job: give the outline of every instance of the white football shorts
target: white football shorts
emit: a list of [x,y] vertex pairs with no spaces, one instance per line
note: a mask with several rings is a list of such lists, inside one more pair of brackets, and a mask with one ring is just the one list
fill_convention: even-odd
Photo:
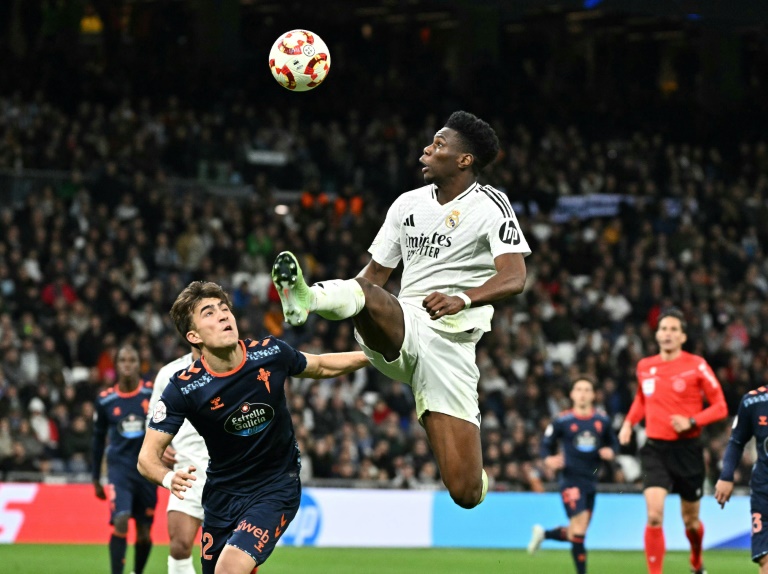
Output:
[[413,390],[419,421],[426,411],[444,413],[480,426],[480,416],[477,390],[479,378],[479,370],[476,365],[476,345],[484,332],[477,328],[470,332],[450,333],[434,330],[424,320],[417,318],[416,313],[427,314],[424,309],[399,301],[404,314],[405,334],[399,357],[391,362],[387,362],[382,355],[366,346],[356,330],[355,337],[373,366],[389,378],[409,384]]
[[207,461],[199,460],[194,461],[190,459],[182,457],[177,453],[177,461],[174,467],[174,471],[181,469],[185,470],[191,465],[196,467],[194,474],[198,479],[192,482],[192,487],[183,493],[184,499],[181,500],[171,493],[168,501],[167,512],[174,511],[178,511],[196,518],[200,520],[204,520],[204,511],[202,505],[202,496],[203,490],[206,480]]

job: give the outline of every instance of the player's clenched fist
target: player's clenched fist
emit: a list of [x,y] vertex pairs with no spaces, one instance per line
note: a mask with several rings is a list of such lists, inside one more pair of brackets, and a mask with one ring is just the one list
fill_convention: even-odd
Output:
[[432,320],[435,320],[446,315],[452,315],[457,313],[465,308],[465,301],[457,296],[452,296],[437,292],[433,292],[425,298],[422,304]]

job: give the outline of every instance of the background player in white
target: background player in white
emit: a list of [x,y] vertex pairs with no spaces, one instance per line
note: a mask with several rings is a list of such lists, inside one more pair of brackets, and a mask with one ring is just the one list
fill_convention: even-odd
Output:
[[[163,461],[174,470],[185,470],[191,465],[197,469],[197,479],[187,491],[183,500],[173,496],[169,497],[167,508],[167,522],[170,545],[168,561],[168,574],[195,574],[191,553],[204,516],[202,504],[202,495],[209,458],[205,442],[189,422],[185,421],[164,454]],[[173,375],[186,368],[201,356],[199,350],[192,347],[191,352],[167,364],[161,368],[156,377],[151,398],[148,418],[150,418],[156,404]]]
[[[496,158],[499,148],[497,136],[487,123],[467,112],[454,112],[420,156],[426,186],[402,194],[389,209],[386,220],[370,248],[372,259],[356,279],[325,281],[310,287],[305,283],[296,258],[289,251],[279,254],[271,272],[282,301],[286,321],[296,326],[304,323],[310,311],[332,320],[354,317],[356,337],[373,365],[390,378],[408,383],[413,388],[418,416],[427,433],[444,482],[456,504],[470,509],[484,500],[488,482],[482,464],[477,387],[479,372],[475,364],[475,345],[485,331],[490,330],[494,302],[522,292],[526,276],[524,257],[531,253],[506,195],[491,187],[478,185],[479,171]],[[382,288],[401,259],[404,265],[400,293],[397,298]]]

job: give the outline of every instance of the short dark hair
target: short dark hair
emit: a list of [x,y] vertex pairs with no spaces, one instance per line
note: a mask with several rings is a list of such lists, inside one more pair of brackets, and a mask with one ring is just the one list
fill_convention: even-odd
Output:
[[129,350],[134,352],[140,360],[140,354],[137,348],[133,343],[129,342],[124,342],[118,346],[115,352],[115,361],[117,361],[117,358],[121,352],[121,351],[125,350]]
[[492,127],[486,122],[472,114],[464,111],[455,111],[448,119],[445,126],[457,132],[467,152],[474,156],[472,167],[474,173],[478,173],[496,159],[500,149],[498,137]]
[[576,383],[583,381],[589,382],[592,387],[593,391],[595,391],[597,387],[597,383],[596,379],[592,376],[587,374],[582,373],[573,378],[571,382],[570,389],[571,391],[575,387]]
[[231,300],[227,292],[219,285],[213,282],[199,281],[194,281],[187,286],[177,297],[169,313],[178,331],[186,343],[191,345],[199,349],[198,345],[194,344],[187,340],[186,335],[191,329],[192,323],[192,314],[195,307],[201,300],[208,298],[213,298],[218,299],[227,305],[232,308]]
[[681,327],[682,332],[685,333],[687,332],[687,323],[684,316],[683,312],[679,308],[675,307],[671,307],[663,310],[658,317],[657,328],[658,329],[663,319],[669,317],[675,318],[679,320]]

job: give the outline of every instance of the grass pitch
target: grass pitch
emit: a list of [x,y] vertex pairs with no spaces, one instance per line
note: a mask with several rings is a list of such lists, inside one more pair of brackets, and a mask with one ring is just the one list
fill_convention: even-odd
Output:
[[[434,549],[354,549],[278,547],[267,563],[259,569],[259,574],[469,574],[570,574],[575,572],[569,551],[541,551],[532,557],[520,550]],[[9,574],[52,572],[59,574],[93,574],[109,572],[107,545],[16,545],[0,545],[0,571]],[[591,551],[588,555],[588,573],[593,574],[646,574],[644,555],[640,552]],[[705,555],[705,563],[710,573],[754,574],[758,571],[746,551],[707,551]],[[168,552],[167,546],[155,546],[144,574],[164,574],[167,570],[166,563]],[[667,554],[664,571],[671,574],[689,572],[687,553],[672,552]],[[133,550],[129,547],[125,573],[130,574],[133,562]],[[199,562],[195,559],[197,571],[201,572]]]

